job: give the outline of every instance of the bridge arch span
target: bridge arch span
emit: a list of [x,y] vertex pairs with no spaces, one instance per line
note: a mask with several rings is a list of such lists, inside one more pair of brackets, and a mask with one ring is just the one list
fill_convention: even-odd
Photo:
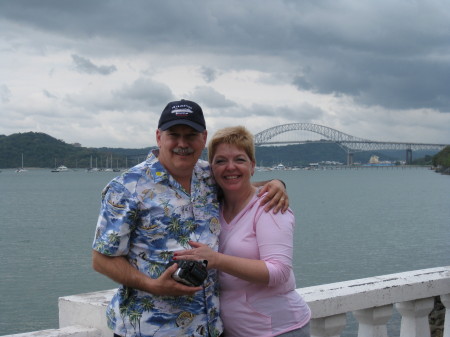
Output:
[[323,136],[327,139],[334,142],[351,141],[366,141],[365,139],[352,136],[332,128],[317,124],[307,123],[289,123],[291,124],[286,124],[275,126],[258,133],[254,136],[255,140],[255,145],[268,144],[272,138],[280,134],[291,131],[299,130],[304,131],[308,131],[319,134]]

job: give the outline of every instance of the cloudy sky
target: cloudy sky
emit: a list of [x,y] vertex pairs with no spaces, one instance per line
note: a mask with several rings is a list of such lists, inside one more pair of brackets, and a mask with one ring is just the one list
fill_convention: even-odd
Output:
[[82,146],[140,148],[155,144],[155,130],[160,113],[167,102],[183,98],[197,101],[203,108],[210,134],[224,126],[244,124],[254,133],[285,123],[315,123],[336,129],[354,136],[375,140],[450,144],[450,2],[446,0],[383,0],[371,1],[349,0],[245,0],[140,1],[136,0],[73,1],[55,0],[2,0],[0,4],[0,134],[8,135],[19,132],[43,132],[68,143],[79,142]]

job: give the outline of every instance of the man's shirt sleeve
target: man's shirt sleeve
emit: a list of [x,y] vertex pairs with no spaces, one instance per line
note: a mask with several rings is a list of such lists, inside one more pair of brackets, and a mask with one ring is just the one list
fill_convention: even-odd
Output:
[[93,249],[103,254],[110,256],[118,256],[127,255],[129,250],[130,235],[135,225],[135,221],[137,209],[135,200],[128,189],[118,181],[114,180],[106,186],[102,193],[102,199],[101,208],[99,216],[93,245]]

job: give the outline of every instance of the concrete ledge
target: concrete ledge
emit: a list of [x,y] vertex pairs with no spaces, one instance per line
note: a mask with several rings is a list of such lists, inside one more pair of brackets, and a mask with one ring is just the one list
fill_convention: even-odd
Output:
[[447,266],[406,272],[348,281],[303,288],[298,288],[297,292],[301,294],[312,310],[312,318],[320,318],[372,307],[378,307],[390,304],[431,297],[442,295],[450,293],[450,267]]
[[3,337],[99,337],[103,334],[98,329],[92,328],[87,328],[84,326],[69,326],[64,328],[58,329],[53,329],[37,331],[11,335],[6,335]]
[[107,326],[107,322],[105,312],[107,306],[116,290],[116,289],[109,290],[63,297],[60,297],[58,302],[59,310],[59,326],[64,327],[76,325],[80,325],[91,328],[95,328],[101,331],[101,336],[110,336],[112,332]]

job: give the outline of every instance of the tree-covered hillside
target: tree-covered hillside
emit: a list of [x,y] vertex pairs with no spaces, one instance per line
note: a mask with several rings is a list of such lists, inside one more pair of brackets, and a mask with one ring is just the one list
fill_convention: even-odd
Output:
[[[91,160],[93,166],[102,167],[111,167],[111,157],[113,166],[125,167],[127,159],[127,155],[126,150],[116,149],[116,152],[106,148],[99,149],[83,147],[65,143],[44,133],[28,132],[26,133],[19,133],[8,136],[0,136],[0,168],[14,168],[21,167],[23,154],[24,167],[52,168],[56,166],[63,165],[73,168],[87,168],[91,167]],[[136,161],[136,153],[146,154],[148,149],[133,150],[135,151],[130,150],[129,159],[131,164],[133,160]]]
[[449,173],[450,175],[450,146],[447,146],[441,151],[433,157],[433,165],[438,168],[439,172]]

